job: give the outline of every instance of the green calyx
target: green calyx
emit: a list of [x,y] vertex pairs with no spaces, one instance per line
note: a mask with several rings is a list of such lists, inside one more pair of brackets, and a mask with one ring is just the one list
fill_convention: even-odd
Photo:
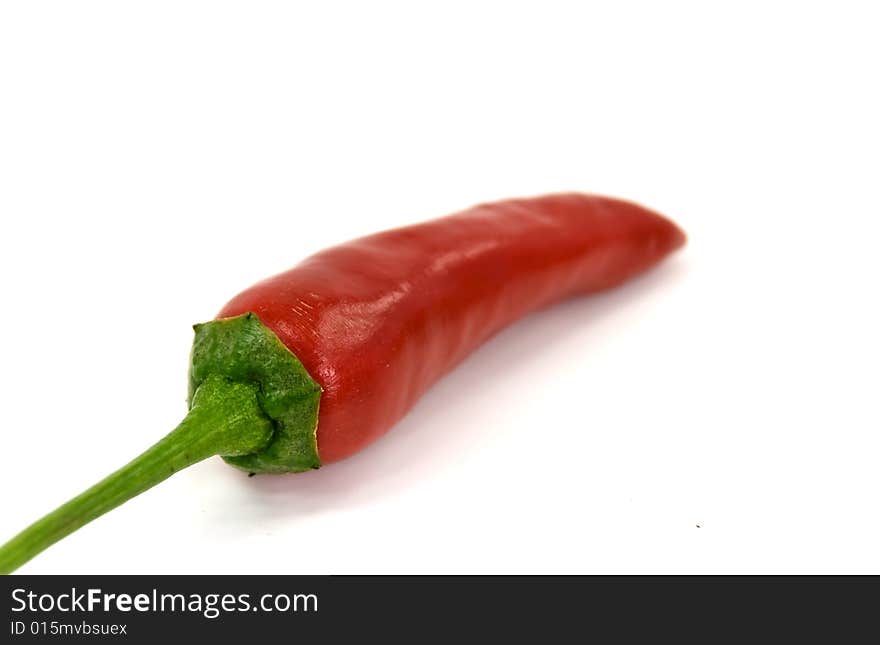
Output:
[[196,325],[191,367],[189,413],[175,429],[131,462],[31,525],[0,547],[0,574],[10,573],[46,548],[100,516],[164,480],[180,470],[212,456],[219,455],[233,465],[251,472],[299,472],[320,466],[316,441],[317,417],[321,388],[308,374],[300,362],[254,314],[249,314]]
[[276,427],[271,440],[261,450],[245,455],[223,455],[224,459],[233,466],[255,473],[279,473],[300,472],[320,467],[316,436],[321,388],[311,377],[296,356],[285,347],[274,333],[265,326],[254,313],[247,314],[196,325],[192,352],[189,389],[191,398],[208,376],[219,375],[233,382],[252,383],[257,389],[259,406]]

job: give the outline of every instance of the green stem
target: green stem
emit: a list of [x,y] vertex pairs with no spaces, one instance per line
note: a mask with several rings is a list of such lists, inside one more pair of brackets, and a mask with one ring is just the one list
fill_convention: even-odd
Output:
[[229,381],[219,377],[208,377],[194,393],[190,411],[177,428],[128,464],[22,531],[0,548],[0,574],[8,574],[56,542],[93,520],[169,477],[178,471],[214,455],[233,456],[252,454],[263,449],[272,438],[273,424],[262,411],[258,402],[256,385]]

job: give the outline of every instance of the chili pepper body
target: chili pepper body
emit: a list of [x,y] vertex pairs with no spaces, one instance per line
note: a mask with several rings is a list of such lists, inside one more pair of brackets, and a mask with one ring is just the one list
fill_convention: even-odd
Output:
[[598,291],[618,284],[653,265],[685,242],[685,236],[675,224],[658,214],[628,201],[581,194],[557,194],[478,205],[458,214],[361,238],[313,255],[290,270],[256,284],[233,298],[218,314],[219,319],[253,312],[281,340],[322,388],[317,428],[318,451],[322,463],[334,462],[355,453],[390,429],[432,384],[495,333],[527,313],[568,297]]

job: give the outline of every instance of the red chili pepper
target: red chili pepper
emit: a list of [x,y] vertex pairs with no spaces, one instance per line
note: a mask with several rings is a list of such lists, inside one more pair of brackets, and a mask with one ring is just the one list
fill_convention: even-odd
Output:
[[609,288],[648,268],[684,243],[685,235],[670,220],[631,202],[574,193],[483,204],[455,215],[366,237],[318,253],[286,272],[259,283],[233,298],[212,322],[197,326],[190,373],[190,412],[179,427],[138,458],[0,546],[0,572],[9,572],[79,527],[189,465],[218,454],[232,464],[252,472],[296,472],[348,457],[390,429],[431,385],[489,337],[525,314],[564,298]]

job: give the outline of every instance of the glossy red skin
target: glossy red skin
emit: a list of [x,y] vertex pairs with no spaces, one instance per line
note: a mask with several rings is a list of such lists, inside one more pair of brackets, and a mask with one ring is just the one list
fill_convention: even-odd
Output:
[[361,238],[317,253],[290,270],[256,284],[231,300],[217,316],[221,318],[253,311],[299,359],[322,388],[317,435],[321,463],[336,461],[356,452],[389,430],[434,382],[495,333],[527,313],[562,299],[611,287],[648,268],[686,241],[678,226],[652,211],[625,201],[580,194],[559,194],[479,205],[458,214]]

